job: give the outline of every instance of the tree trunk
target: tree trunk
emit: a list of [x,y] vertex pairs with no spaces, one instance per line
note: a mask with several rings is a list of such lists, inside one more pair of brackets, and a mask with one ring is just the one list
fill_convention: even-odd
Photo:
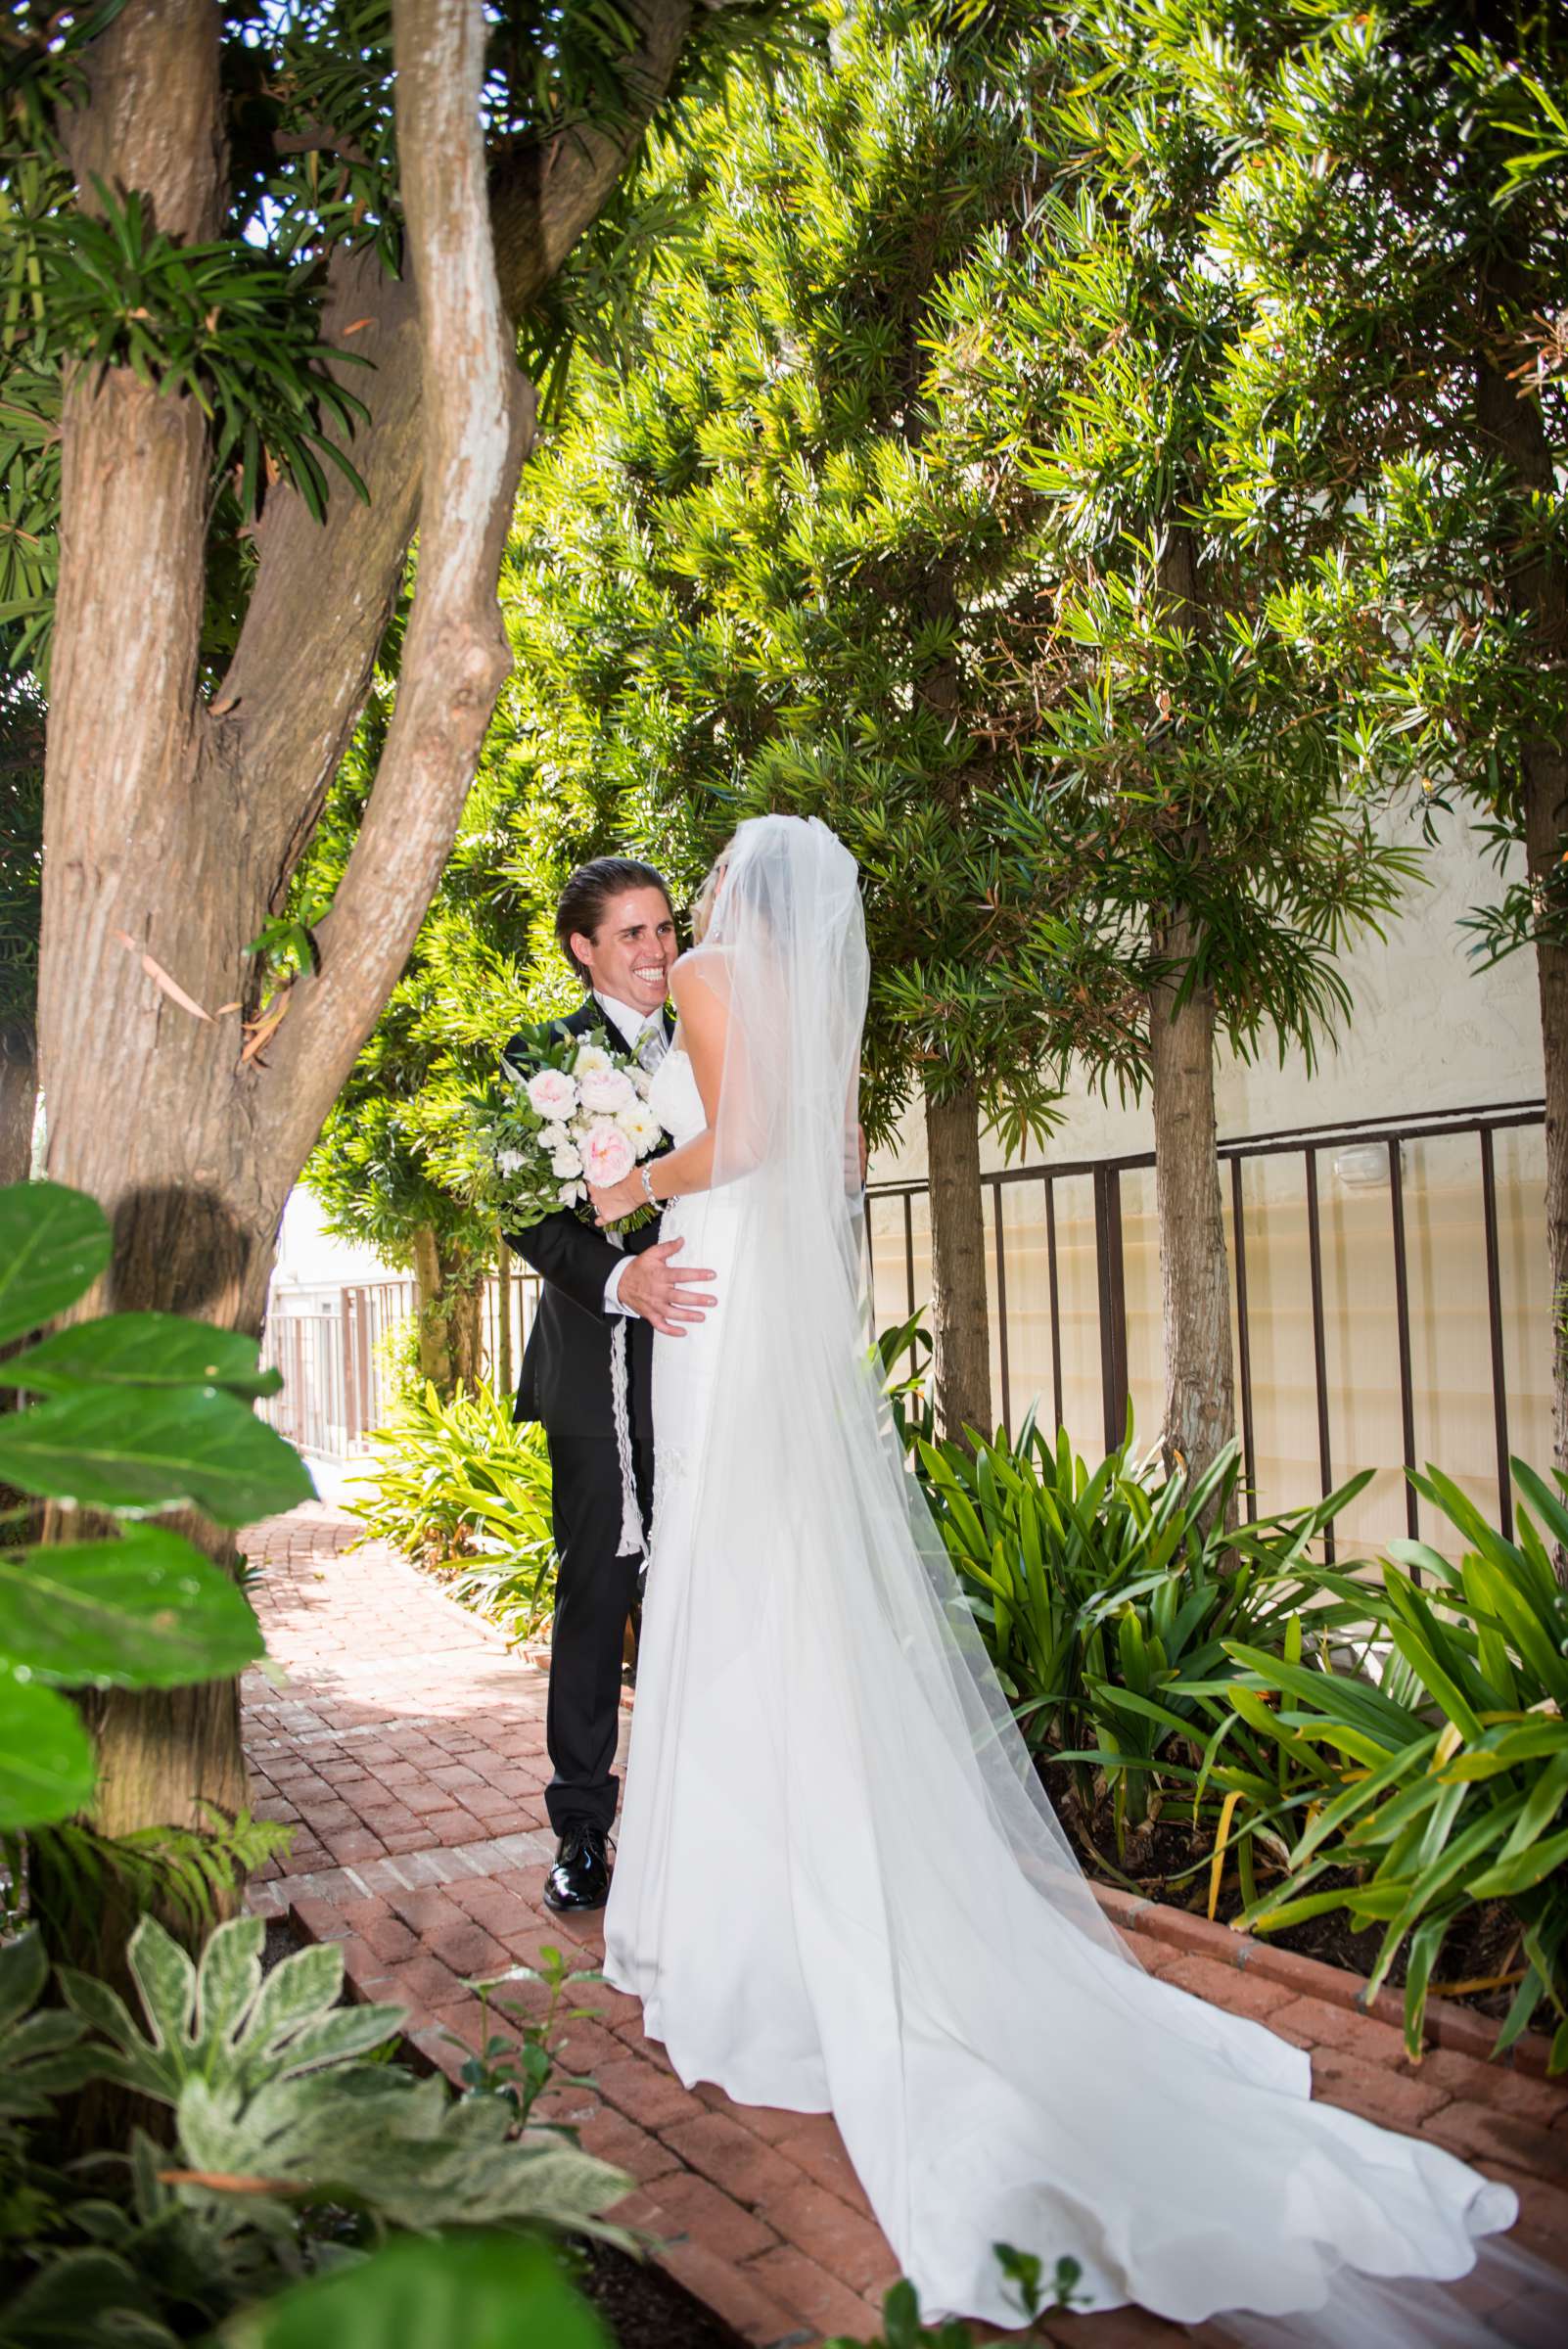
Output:
[[498,1396],[510,1402],[515,1392],[515,1379],[511,1317],[513,1282],[512,1254],[504,1237],[498,1237],[496,1274],[497,1298],[497,1349],[493,1384]]
[[[1568,817],[1568,742],[1544,735],[1524,745],[1518,781],[1528,873],[1545,919],[1536,946],[1544,1058],[1546,1238],[1554,1363],[1553,1434],[1555,1465],[1568,1471],[1568,946],[1561,876]],[[1513,470],[1518,489],[1549,500],[1553,492],[1553,461],[1537,398],[1524,395],[1499,365],[1483,366],[1478,387],[1478,416],[1484,447],[1504,457]],[[1506,589],[1513,612],[1532,625],[1544,660],[1560,669],[1568,665],[1568,576],[1544,544],[1513,566]],[[1525,310],[1530,306],[1515,286],[1503,285]],[[1568,1580],[1568,1561],[1557,1551],[1558,1576]]]
[[[1223,1230],[1215,1105],[1216,1005],[1212,990],[1196,985],[1181,994],[1202,941],[1185,908],[1177,904],[1153,920],[1152,949],[1167,971],[1149,989],[1151,1090],[1155,1130],[1157,1215],[1161,1263],[1165,1385],[1162,1448],[1167,1465],[1196,1483],[1234,1437],[1235,1410],[1227,1258]],[[1198,541],[1190,525],[1168,525],[1158,558],[1157,584],[1163,606],[1176,625],[1201,633],[1208,622]],[[1202,829],[1196,826],[1181,842],[1183,858],[1203,853]]]
[[447,1308],[443,1270],[436,1233],[431,1226],[421,1226],[414,1235],[413,1255],[416,1285],[418,1361],[421,1378],[433,1384],[443,1402],[450,1401],[454,1379],[448,1340]]
[[484,1375],[483,1286],[479,1267],[461,1261],[448,1275],[448,1346],[454,1391],[474,1396]]
[[413,1252],[418,1300],[418,1342],[420,1376],[433,1382],[443,1402],[450,1402],[459,1392],[476,1393],[484,1369],[483,1288],[480,1266],[466,1249],[441,1243],[432,1226],[421,1226],[414,1235]]
[[0,1187],[27,1180],[30,1171],[32,1135],[37,1095],[35,1040],[30,1031],[18,1022],[0,1029]]
[[[479,111],[484,26],[479,7],[402,0],[394,13],[409,274],[382,299],[372,424],[354,445],[375,508],[334,498],[327,528],[306,544],[288,493],[273,491],[260,530],[257,583],[227,691],[208,709],[197,682],[209,478],[208,430],[195,400],[149,390],[126,368],[74,374],[64,398],[60,569],[47,757],[39,1039],[52,1176],[96,1195],[115,1231],[112,1269],[81,1310],[159,1308],[258,1334],[281,1210],[324,1116],[403,964],[455,831],[508,654],[493,592],[530,417],[496,282]],[[158,228],[183,240],[212,235],[220,219],[217,12],[205,0],[131,0],[88,53],[88,103],[69,126],[82,202],[93,204],[91,175],[143,192]],[[422,562],[392,725],[371,803],[322,938],[321,975],[296,988],[271,1044],[245,1046],[235,997],[255,1005],[255,967],[245,948],[281,897],[361,700],[382,619],[417,519]],[[223,1682],[150,1697],[116,1692],[92,1701],[102,1779],[94,1822],[106,1830],[201,1822],[204,1800],[234,1811],[245,1799],[236,1685]],[[372,527],[377,559],[355,579],[340,571]],[[203,1538],[225,1560],[234,1545],[208,1528]]]
[[1180,975],[1195,949],[1190,925],[1179,916],[1158,937],[1155,947],[1176,967],[1172,977],[1150,989],[1149,1021],[1165,1363],[1164,1451],[1168,1466],[1198,1480],[1233,1437],[1235,1409],[1227,1262],[1218,1158],[1215,1096],[1215,1006],[1212,991],[1195,987],[1177,1009]]
[[978,1090],[971,1082],[944,1101],[927,1095],[926,1116],[932,1242],[934,1374],[938,1427],[943,1436],[964,1442],[966,1427],[988,1436],[992,1431],[986,1249],[980,1173]]

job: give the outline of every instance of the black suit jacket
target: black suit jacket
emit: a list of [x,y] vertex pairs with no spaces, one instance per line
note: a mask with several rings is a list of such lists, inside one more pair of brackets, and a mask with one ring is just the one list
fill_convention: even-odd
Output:
[[[543,1277],[539,1303],[526,1349],[514,1415],[518,1421],[541,1421],[548,1435],[612,1438],[611,1339],[617,1316],[605,1310],[604,1289],[623,1251],[568,1208],[521,1232],[506,1234],[510,1248]],[[652,1327],[639,1316],[628,1316],[629,1405],[634,1434],[651,1441]],[[625,1045],[591,995],[578,1011],[559,1024],[580,1037],[602,1032],[610,1048],[623,1055]],[[659,1241],[660,1223],[654,1219],[624,1238],[624,1252],[636,1254]],[[508,1057],[526,1054],[537,1032],[523,1032],[507,1047]]]

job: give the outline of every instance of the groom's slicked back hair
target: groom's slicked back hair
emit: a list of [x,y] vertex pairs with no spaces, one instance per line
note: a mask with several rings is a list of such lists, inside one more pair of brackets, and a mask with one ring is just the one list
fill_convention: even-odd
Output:
[[630,891],[647,888],[657,889],[670,905],[669,889],[662,874],[650,865],[628,857],[601,856],[578,867],[570,876],[562,892],[557,907],[556,934],[561,949],[576,976],[586,986],[591,985],[590,976],[573,952],[570,942],[574,934],[595,937],[610,900]]

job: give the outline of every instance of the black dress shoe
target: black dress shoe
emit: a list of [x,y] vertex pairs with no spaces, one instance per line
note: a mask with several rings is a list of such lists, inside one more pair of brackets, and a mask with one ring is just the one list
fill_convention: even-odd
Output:
[[611,1876],[605,1829],[584,1824],[568,1827],[561,1835],[557,1859],[547,1878],[543,1896],[546,1907],[556,1911],[592,1911],[603,1907],[607,1901]]

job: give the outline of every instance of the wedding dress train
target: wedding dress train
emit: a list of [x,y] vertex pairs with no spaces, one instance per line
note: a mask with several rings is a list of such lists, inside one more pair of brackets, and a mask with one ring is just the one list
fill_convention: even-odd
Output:
[[[993,2244],[1078,2259],[1094,2308],[1133,2302],[1174,2320],[1319,2310],[1348,2277],[1457,2279],[1473,2265],[1475,2238],[1512,2224],[1516,2198],[1441,2149],[1310,2100],[1310,2058],[1270,2033],[1146,1975],[1102,1916],[1043,1798],[936,1539],[890,1442],[853,1298],[855,1218],[846,1210],[842,1127],[865,993],[853,863],[824,828],[772,817],[741,828],[707,949],[731,1009],[715,1188],[672,1205],[662,1235],[715,1271],[719,1310],[654,1352],[657,1492],[629,1761],[606,1932],[608,1980],[635,1996],[683,2082],[713,2081],[738,2102],[832,2114],[879,2222],[926,2310],[1019,2323]],[[688,1058],[677,1047],[657,1073],[652,1105],[679,1143],[707,1123]]]

